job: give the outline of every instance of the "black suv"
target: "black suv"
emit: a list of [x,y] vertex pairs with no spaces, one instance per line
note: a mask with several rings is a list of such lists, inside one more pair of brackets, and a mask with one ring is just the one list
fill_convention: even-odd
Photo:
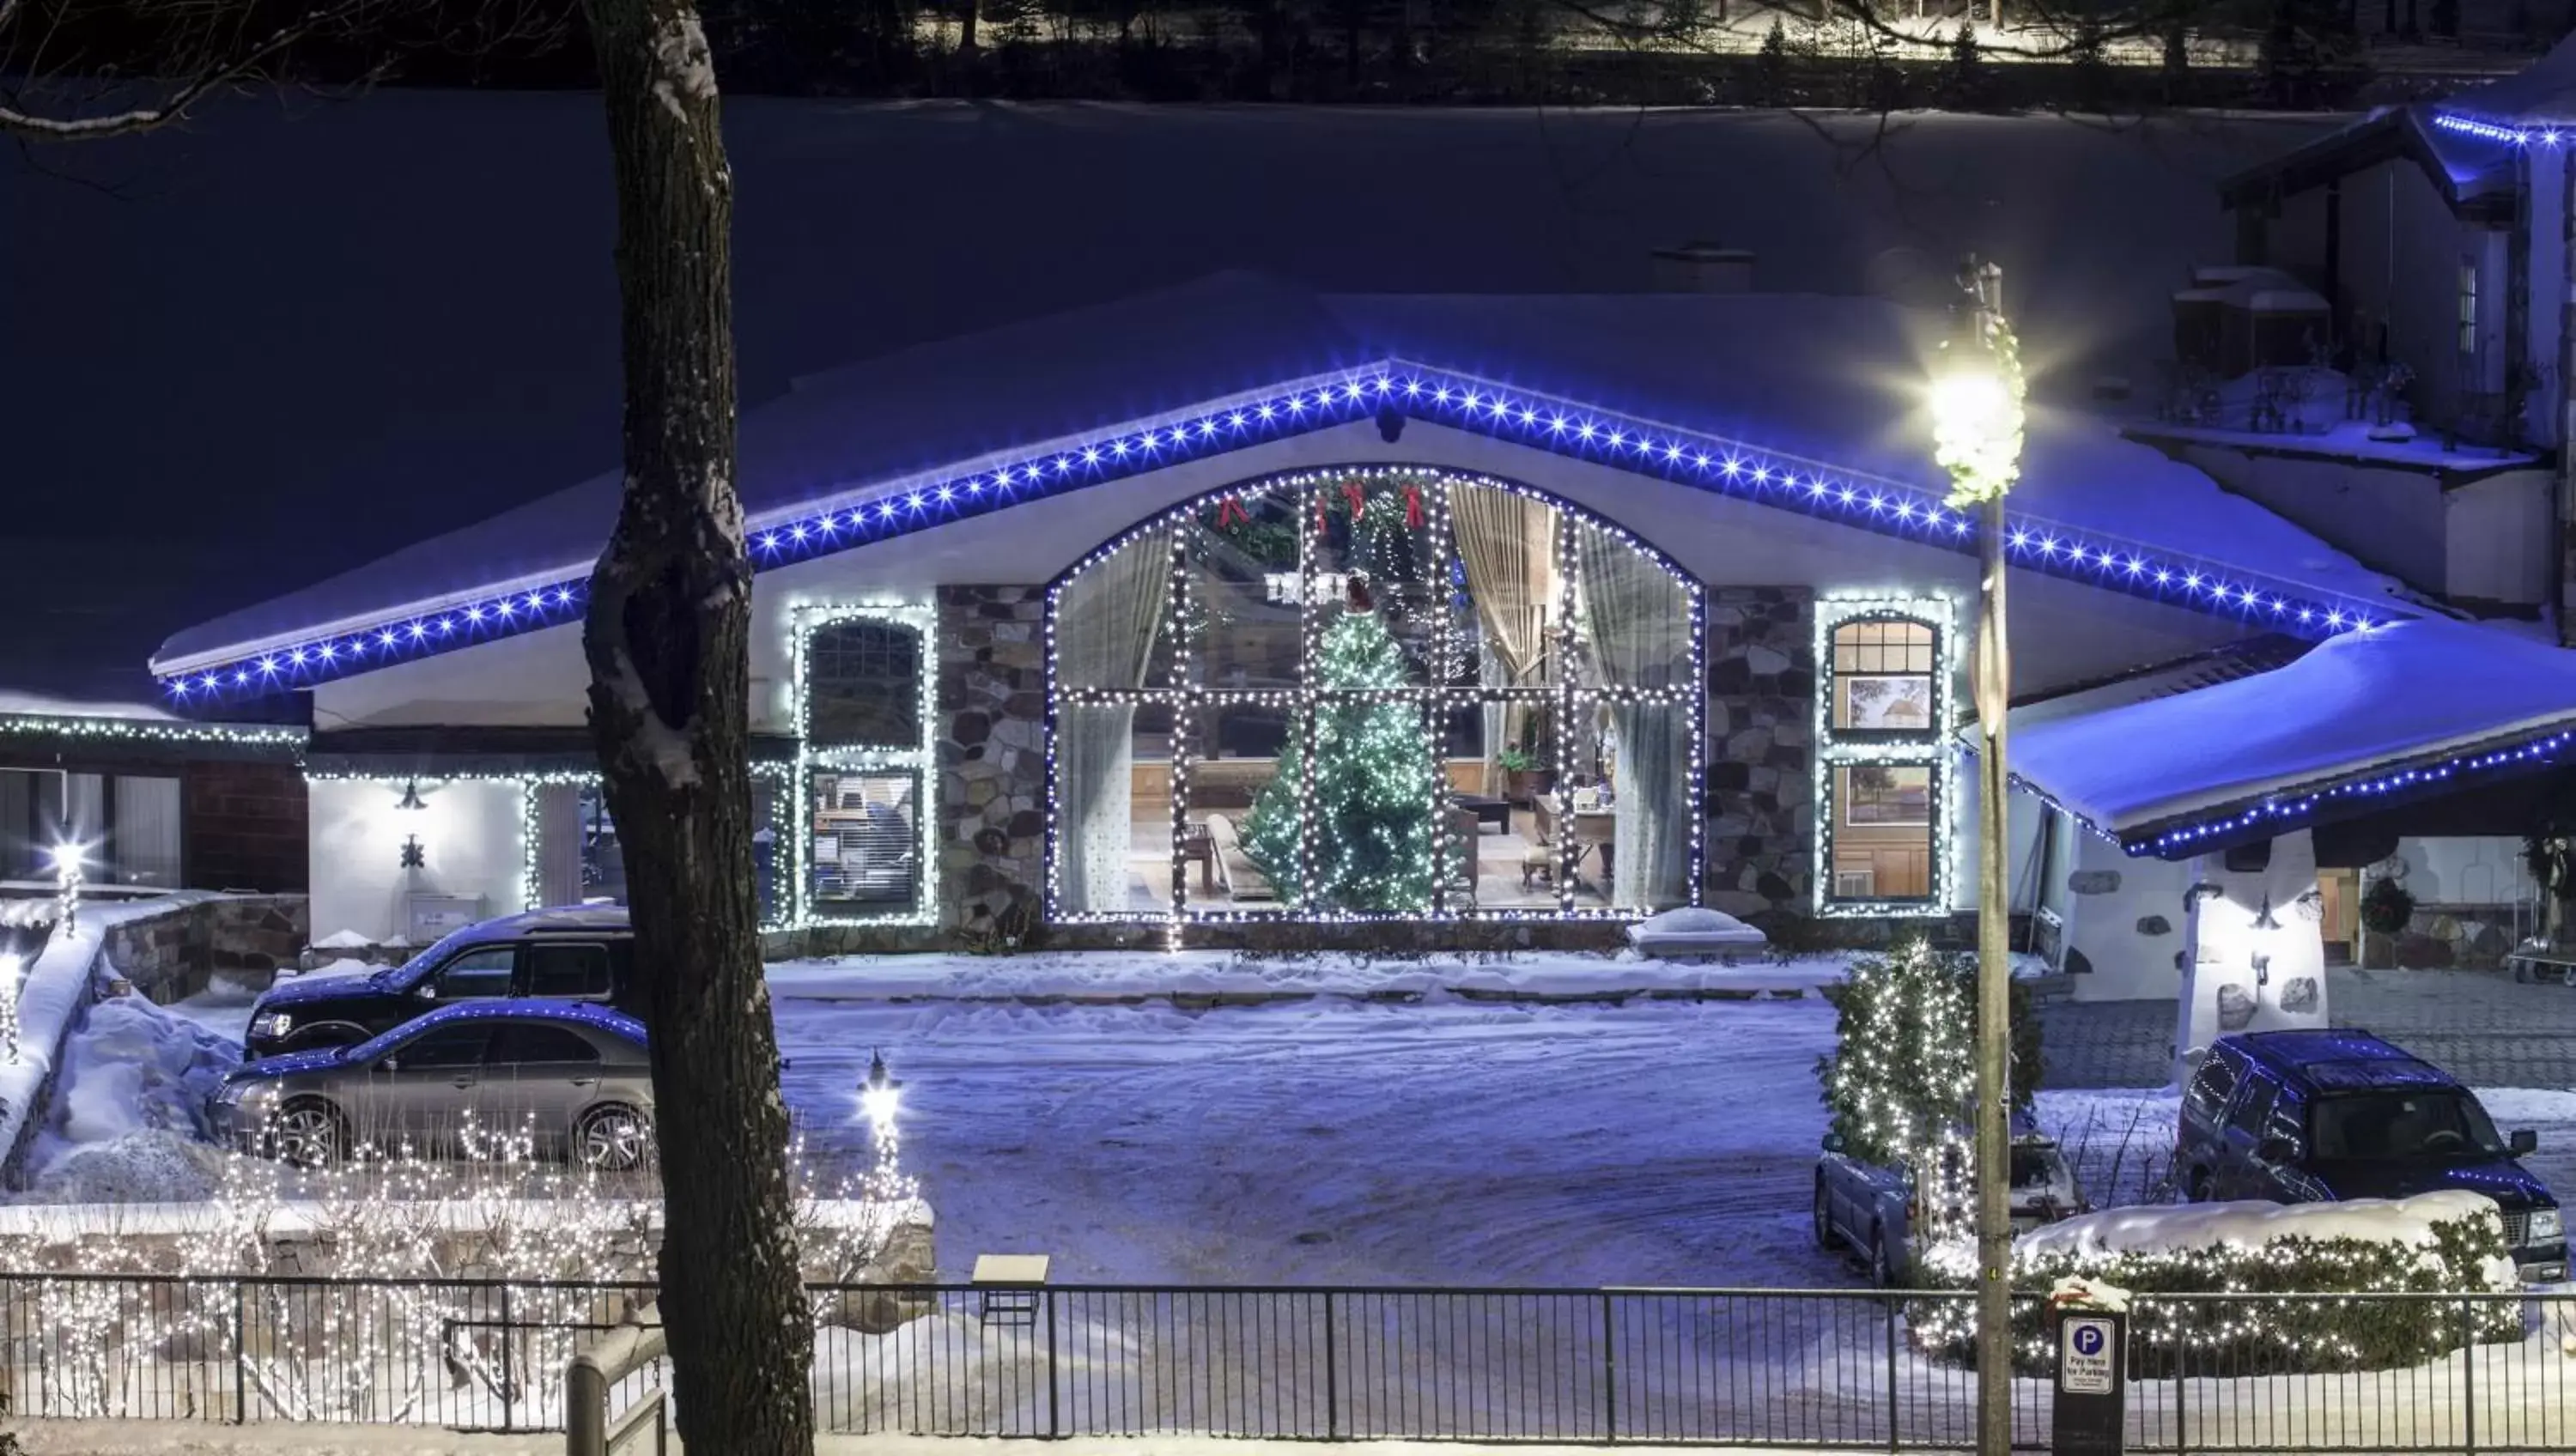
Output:
[[2524,1130],[2502,1138],[2477,1098],[2448,1074],[2367,1032],[2317,1029],[2230,1035],[2215,1042],[2185,1093],[2178,1124],[2176,1168],[2191,1201],[2262,1200],[2287,1203],[2406,1197],[2445,1189],[2482,1193],[2499,1205],[2514,1260],[2527,1282],[2553,1282],[2567,1277],[2567,1248],[2560,1206],[2545,1186],[2515,1160],[2537,1149],[2537,1135]]
[[402,965],[363,974],[305,976],[279,982],[255,1004],[244,1041],[247,1059],[359,1043],[445,1005],[510,997],[539,997],[604,1003],[641,1017],[632,977],[632,935],[624,907],[599,906],[533,911],[481,923],[449,934]]

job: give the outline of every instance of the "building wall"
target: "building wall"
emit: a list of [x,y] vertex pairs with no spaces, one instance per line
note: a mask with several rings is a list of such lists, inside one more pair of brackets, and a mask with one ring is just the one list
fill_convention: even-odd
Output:
[[2072,864],[2065,877],[2063,970],[2069,973],[2071,993],[2080,1001],[2173,1000],[2182,989],[2187,952],[2185,895],[2193,881],[2188,865],[2154,859],[2130,857],[2118,846],[2079,829],[2074,832]]
[[307,788],[300,769],[289,763],[243,762],[188,763],[181,771],[183,803],[183,882],[190,888],[294,893],[307,888],[310,862]]
[[1705,904],[1738,916],[1767,912],[1804,913],[1812,906],[1816,800],[1813,786],[1816,671],[1812,589],[1720,586],[1706,592],[1706,641]]
[[[2272,840],[2269,863],[2262,871],[2230,872],[2216,854],[2190,860],[2190,886],[2208,885],[2215,893],[2193,894],[2184,927],[2189,975],[2178,1004],[2177,1035],[2173,1045],[2176,1086],[2185,1082],[2212,1041],[2228,1033],[2329,1026],[2330,1022],[2314,849],[2310,833],[2302,831]],[[2268,904],[2274,925],[2262,928],[2256,921]]]
[[2166,446],[2177,458],[2348,552],[2366,565],[2395,576],[2419,590],[2465,603],[2537,606],[2549,593],[2549,518],[2554,483],[2546,469],[2507,470],[2446,491],[2439,476],[2426,471],[2374,467],[2352,461],[2299,458],[2209,443],[2176,441]]
[[[516,781],[423,782],[424,810],[396,809],[401,785],[371,780],[320,780],[308,785],[311,853],[311,927],[318,939],[351,930],[377,944],[409,936],[408,898],[415,894],[460,896],[478,899],[481,916],[494,916],[521,910],[524,890],[521,830],[524,791]],[[418,870],[401,867],[401,854],[407,836],[419,839],[424,863]]]
[[[2410,160],[2395,160],[2346,176],[2341,183],[2341,281],[2348,325],[2356,314],[2387,323],[2392,357],[2411,366],[2417,376],[2413,397],[2424,403],[2421,417],[2439,422],[2455,414],[2463,392],[2501,387],[2506,327],[2505,233],[2459,221],[2431,180]],[[2457,270],[2464,257],[2480,264],[2478,355],[2464,358],[2457,346]]]

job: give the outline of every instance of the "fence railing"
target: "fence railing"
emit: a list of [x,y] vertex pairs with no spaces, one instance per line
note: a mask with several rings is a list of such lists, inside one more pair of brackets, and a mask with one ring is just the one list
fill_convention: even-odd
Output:
[[[1187,1436],[1762,1445],[1891,1450],[1968,1448],[1974,1441],[1974,1375],[1947,1340],[1968,1322],[1964,1295],[1834,1291],[1659,1289],[863,1285],[813,1288],[819,1329],[812,1385],[818,1426],[830,1432],[1041,1438]],[[519,1430],[564,1428],[568,1369],[652,1296],[644,1286],[537,1282],[353,1280],[0,1274],[0,1409],[13,1416],[239,1421],[331,1420]],[[2141,1296],[2131,1311],[2130,1448],[2163,1452],[2576,1450],[2576,1295]],[[2014,1384],[2015,1443],[2044,1448],[2051,1437],[2043,1312],[2031,1301],[2016,1322],[2025,1378]],[[642,1349],[631,1360],[597,1361],[580,1405],[604,1414],[660,1407],[666,1372]]]

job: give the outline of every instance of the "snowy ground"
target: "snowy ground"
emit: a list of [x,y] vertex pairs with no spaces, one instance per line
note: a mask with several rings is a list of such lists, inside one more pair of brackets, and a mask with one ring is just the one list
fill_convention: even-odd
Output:
[[[272,1452],[287,1456],[558,1456],[565,1449],[563,1436],[470,1434],[428,1429],[263,1425],[236,1427],[191,1423],[48,1421],[13,1425],[29,1456],[249,1456]],[[1048,1456],[1312,1456],[1314,1443],[1249,1440],[1229,1437],[1077,1438],[1046,1444]],[[1012,1456],[1030,1449],[1029,1443],[951,1437],[821,1437],[816,1456]],[[1516,1444],[1367,1442],[1342,1448],[1364,1456],[1568,1456],[1599,1448]],[[1748,1448],[1740,1456],[1779,1456]],[[668,1449],[683,1450],[675,1436]]]

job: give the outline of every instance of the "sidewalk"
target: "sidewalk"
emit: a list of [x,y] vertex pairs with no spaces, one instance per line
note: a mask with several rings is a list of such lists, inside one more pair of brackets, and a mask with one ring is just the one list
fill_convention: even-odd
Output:
[[[476,1435],[426,1428],[269,1424],[242,1427],[172,1421],[34,1421],[0,1424],[18,1436],[29,1456],[305,1456],[564,1456],[563,1435]],[[1450,1442],[1372,1441],[1337,1444],[1214,1437],[1075,1438],[1057,1441],[891,1436],[821,1436],[816,1456],[1159,1456],[1313,1456],[1323,1450],[1348,1450],[1356,1456],[1597,1456],[1600,1447]],[[1739,1456],[1784,1456],[1761,1448],[1730,1448]],[[1833,1451],[1801,1448],[1798,1456],[1837,1456]],[[682,1450],[675,1437],[669,1450]]]

